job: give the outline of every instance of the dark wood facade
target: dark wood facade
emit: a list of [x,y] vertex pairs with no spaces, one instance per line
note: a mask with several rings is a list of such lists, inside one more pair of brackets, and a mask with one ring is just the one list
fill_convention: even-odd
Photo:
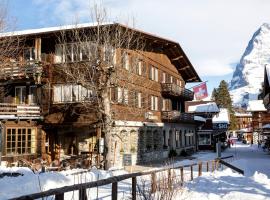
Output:
[[[94,98],[89,96],[87,107],[83,106],[77,98],[75,90],[83,90],[77,83],[66,83],[65,78],[55,70],[58,66],[56,47],[60,30],[56,28],[52,31],[26,33],[22,32],[17,34],[26,39],[25,53],[19,56],[18,60],[1,67],[2,72],[0,77],[2,94],[0,106],[5,117],[0,118],[5,127],[2,130],[2,150],[4,158],[26,157],[30,158],[37,157],[42,157],[49,160],[64,159],[66,155],[79,155],[90,154],[91,159],[99,159],[100,140],[107,136],[96,126],[98,113],[93,109],[96,103]],[[199,77],[185,54],[178,43],[161,38],[135,30],[130,28],[144,38],[147,48],[139,51],[135,49],[116,49],[116,61],[121,67],[116,69],[118,74],[124,77],[132,75],[132,79],[118,81],[118,85],[110,88],[109,92],[113,124],[112,131],[120,139],[113,139],[112,147],[105,147],[114,152],[114,159],[112,165],[116,164],[118,155],[136,151],[137,161],[147,161],[146,157],[153,155],[158,159],[170,149],[183,149],[195,147],[195,130],[197,125],[194,120],[194,115],[185,113],[185,101],[193,99],[193,92],[184,88],[187,82],[201,81]],[[123,51],[128,52],[129,69],[124,67],[122,61],[118,57]],[[136,66],[132,66],[132,59],[138,55],[143,63],[139,71],[133,70]],[[16,108],[14,112],[6,113],[8,104]],[[112,29],[120,24],[110,24]],[[90,29],[94,27],[84,27],[83,30]],[[126,140],[126,134],[130,134]],[[22,111],[25,115],[20,115]],[[121,96],[124,92],[125,97]],[[128,89],[124,89],[128,85]]]

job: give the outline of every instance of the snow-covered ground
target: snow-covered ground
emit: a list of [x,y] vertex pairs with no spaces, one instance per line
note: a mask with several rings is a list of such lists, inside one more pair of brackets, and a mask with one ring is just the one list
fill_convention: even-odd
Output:
[[[174,199],[197,199],[228,199],[232,200],[237,199],[241,199],[245,200],[252,199],[270,199],[270,153],[264,152],[255,145],[251,147],[244,144],[238,143],[221,154],[222,156],[235,155],[232,163],[245,171],[245,177],[228,169],[222,169],[213,173],[209,172],[203,172],[203,176],[198,178],[197,167],[194,167],[194,180],[189,182],[190,174],[189,169],[185,168],[185,182],[184,186],[180,188]],[[4,172],[18,172],[24,174],[24,176],[0,178],[0,200],[7,199],[18,196],[47,190],[53,188],[61,187],[65,185],[72,185],[78,183],[87,182],[105,178],[116,175],[127,173],[123,170],[110,171],[94,170],[86,173],[76,174],[82,170],[79,169],[60,172],[51,172],[39,174],[35,174],[30,170],[26,168],[7,168],[1,167],[0,174]],[[88,196],[92,199],[96,199],[97,195],[101,199],[111,199],[111,184],[106,186],[92,189],[87,191]],[[211,152],[200,152],[194,155],[197,159],[178,161],[172,165],[182,165],[194,163],[201,161],[211,160],[215,158],[216,154]],[[128,199],[131,189],[131,180],[126,180],[118,183],[118,195],[119,199]],[[68,199],[77,199],[78,194],[72,192],[64,195]]]
[[269,152],[263,152],[262,149],[258,149],[257,145],[250,146],[244,144],[238,143],[226,151],[223,155],[227,155],[231,154],[235,156],[235,159],[232,164],[244,170],[245,174],[244,176],[234,172],[230,169],[225,169],[221,171],[217,171],[214,173],[203,173],[203,176],[197,178],[192,182],[186,184],[182,191],[178,195],[175,199],[186,199],[193,200],[197,199],[204,200],[217,200],[221,199],[226,200],[263,200],[270,199],[270,156]]

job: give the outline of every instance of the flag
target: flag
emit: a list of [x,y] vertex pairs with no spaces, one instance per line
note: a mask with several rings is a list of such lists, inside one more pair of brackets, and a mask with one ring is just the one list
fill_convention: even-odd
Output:
[[207,89],[206,82],[203,83],[197,86],[193,87],[193,90],[195,97],[196,100],[200,100],[206,98],[208,95]]

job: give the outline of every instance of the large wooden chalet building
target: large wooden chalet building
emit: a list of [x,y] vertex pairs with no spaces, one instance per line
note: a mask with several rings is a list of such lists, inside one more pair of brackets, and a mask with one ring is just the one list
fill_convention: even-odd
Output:
[[[73,30],[75,26],[58,27],[14,32],[11,37],[23,38],[24,44],[20,52],[13,57],[0,64],[0,79],[1,93],[0,100],[1,144],[2,160],[13,162],[19,159],[29,159],[42,158],[50,161],[69,158],[75,155],[80,156],[87,155],[92,165],[100,164],[104,158],[109,166],[122,166],[126,164],[132,164],[143,163],[167,158],[170,150],[174,150],[179,154],[184,150],[196,150],[196,130],[197,124],[192,113],[185,113],[185,101],[193,100],[193,92],[185,88],[185,84],[189,82],[200,82],[200,78],[182,49],[178,43],[115,23],[103,25],[112,30],[119,28],[134,32],[136,37],[141,37],[145,48],[139,50],[133,47],[114,49],[114,59],[118,64],[112,73],[132,75],[132,79],[118,81],[119,85],[111,84],[109,92],[112,121],[110,125],[109,133],[106,133],[99,127],[96,113],[91,111],[91,103],[85,104],[87,108],[82,106],[84,101],[94,98],[93,92],[76,81],[68,82],[65,78],[66,74],[58,73],[55,69],[65,62],[69,65],[84,64],[91,61],[85,52],[81,51],[79,55],[75,54],[74,49],[79,48],[81,43],[67,37],[64,44],[58,41],[62,32],[68,33]],[[85,34],[91,34],[91,30],[95,30],[98,26],[89,24],[83,24],[75,28]],[[63,46],[70,48],[69,55],[63,54]],[[132,63],[135,57],[140,59],[137,64]],[[105,158],[104,155],[109,152],[111,157]],[[110,138],[104,140],[108,134]],[[129,84],[132,87],[124,87]]]

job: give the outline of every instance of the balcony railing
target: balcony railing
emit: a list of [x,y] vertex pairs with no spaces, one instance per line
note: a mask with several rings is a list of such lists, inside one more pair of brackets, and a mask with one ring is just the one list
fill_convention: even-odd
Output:
[[184,98],[186,100],[193,100],[194,93],[192,91],[185,88],[177,85],[173,83],[162,83],[162,93],[166,95],[169,95],[179,97],[177,96]]
[[42,119],[40,107],[36,105],[23,105],[4,103],[0,103],[0,119]]
[[263,105],[264,103],[265,108],[269,110],[270,108],[270,93],[266,94],[266,95],[263,100]]
[[181,121],[183,122],[194,121],[194,114],[190,113],[181,113],[180,111],[176,111],[175,110],[171,111],[162,111],[162,120],[167,121],[172,121],[181,122]]
[[43,73],[43,69],[39,62],[37,61],[28,61],[26,62],[19,62],[0,64],[0,79],[6,79],[23,78],[27,78],[32,77],[37,78],[37,76],[42,74]]

